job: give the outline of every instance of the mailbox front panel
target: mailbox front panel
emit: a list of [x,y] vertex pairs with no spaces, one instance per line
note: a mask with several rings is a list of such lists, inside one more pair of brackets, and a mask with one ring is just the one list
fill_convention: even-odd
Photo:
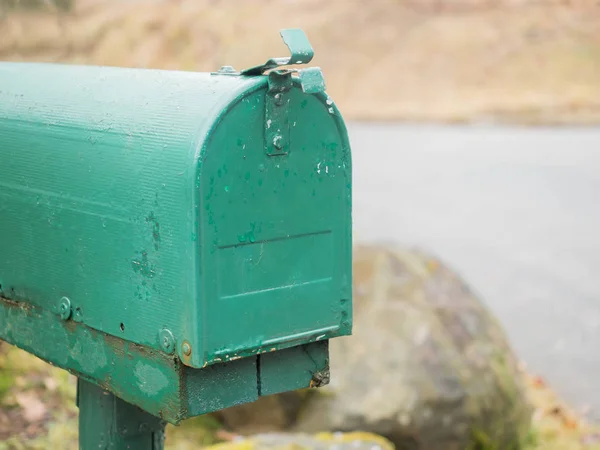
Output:
[[251,92],[229,109],[206,142],[201,161],[200,208],[199,219],[202,253],[201,293],[203,309],[198,316],[208,363],[223,361],[253,353],[268,351],[349,333],[351,325],[351,267],[347,262],[351,261],[351,159],[343,122],[327,95],[304,94],[298,85],[288,95],[289,144],[284,154],[270,155],[265,141],[271,118],[265,105],[266,88]]

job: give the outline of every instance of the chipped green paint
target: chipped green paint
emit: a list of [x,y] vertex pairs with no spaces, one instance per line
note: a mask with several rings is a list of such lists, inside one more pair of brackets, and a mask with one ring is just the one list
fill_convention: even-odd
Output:
[[134,374],[141,392],[149,396],[151,396],[161,393],[159,392],[168,387],[169,379],[158,369],[147,363],[142,360],[137,362],[135,367]]
[[145,277],[149,278],[153,278],[156,272],[155,266],[148,262],[148,253],[144,250],[142,250],[137,258],[132,261],[132,267],[134,271],[140,274]]

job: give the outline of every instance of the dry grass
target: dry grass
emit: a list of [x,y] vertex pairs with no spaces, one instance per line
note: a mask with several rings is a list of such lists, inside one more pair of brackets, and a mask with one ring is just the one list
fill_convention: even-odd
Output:
[[227,63],[239,68],[251,66],[272,56],[284,56],[286,52],[278,37],[279,28],[300,26],[306,31],[316,50],[314,64],[323,67],[330,92],[346,117],[356,119],[461,121],[494,119],[552,123],[597,123],[600,118],[600,5],[592,1],[374,0],[367,3],[356,0],[278,0],[221,0],[163,0],[154,1],[80,0],[73,14],[29,13],[10,13],[0,24],[0,59],[55,61],[78,63],[211,71]]
[[541,377],[527,375],[528,394],[535,408],[532,431],[532,441],[528,450],[600,450],[600,427],[587,421],[581,417],[558,398],[554,392],[546,385]]

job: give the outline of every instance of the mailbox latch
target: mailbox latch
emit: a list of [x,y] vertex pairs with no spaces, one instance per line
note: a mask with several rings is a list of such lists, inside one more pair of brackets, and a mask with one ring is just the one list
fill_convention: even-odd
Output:
[[290,57],[278,57],[269,59],[266,63],[246,69],[241,72],[242,75],[260,75],[268,70],[287,65],[300,64],[307,64],[313,59],[314,53],[313,49],[304,31],[300,29],[284,29],[280,31],[281,37],[291,53]]
[[303,91],[308,94],[316,94],[320,92],[324,92],[326,87],[320,67],[313,67],[305,69],[289,68],[282,69],[283,66],[306,64],[312,61],[314,54],[313,49],[304,31],[300,29],[284,29],[279,32],[284,42],[290,51],[290,57],[278,57],[269,59],[266,63],[237,72],[229,66],[225,66],[217,73],[227,75],[233,74],[247,76],[255,76],[262,75],[266,72],[275,69],[275,71],[281,75],[289,73],[297,73],[297,78]]
[[[313,67],[301,70],[296,68],[283,68],[283,66],[306,64],[313,60],[314,53],[313,49],[304,31],[300,29],[283,29],[279,32],[290,53],[290,57],[280,57],[272,58],[263,64],[252,67],[238,72],[230,66],[224,66],[217,72],[213,72],[213,75],[246,76],[268,76],[268,89],[265,101],[265,141],[266,153],[271,156],[284,155],[289,152],[290,136],[289,111],[290,107],[290,92],[294,83],[299,83],[304,93],[309,94],[317,94],[325,91],[325,84],[320,67]],[[292,78],[293,73],[297,73],[297,77]]]
[[268,89],[265,100],[265,141],[266,151],[269,156],[282,155],[287,154],[289,150],[290,136],[289,111],[290,107],[290,93],[293,81],[289,72],[285,71],[274,71],[269,73],[268,78]]
[[325,90],[325,84],[321,70],[317,67],[302,70],[282,67],[290,65],[307,64],[313,59],[314,51],[304,31],[300,29],[284,29],[279,33],[290,52],[290,57],[279,57],[269,59],[266,63],[243,70],[240,74],[246,76],[254,76],[261,75],[268,71],[268,89],[265,101],[265,141],[266,153],[271,156],[284,155],[289,152],[290,142],[290,125],[289,121],[290,99],[290,94],[294,81],[291,73],[297,73],[299,83],[303,91],[308,94],[316,94]]

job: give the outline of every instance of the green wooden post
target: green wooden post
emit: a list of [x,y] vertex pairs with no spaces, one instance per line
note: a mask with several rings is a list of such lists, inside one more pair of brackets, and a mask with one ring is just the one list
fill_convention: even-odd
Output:
[[79,418],[79,449],[88,450],[101,448],[108,450],[164,450],[164,436],[165,422],[133,405],[122,400],[111,393],[89,382],[78,379],[77,402],[80,411]]

